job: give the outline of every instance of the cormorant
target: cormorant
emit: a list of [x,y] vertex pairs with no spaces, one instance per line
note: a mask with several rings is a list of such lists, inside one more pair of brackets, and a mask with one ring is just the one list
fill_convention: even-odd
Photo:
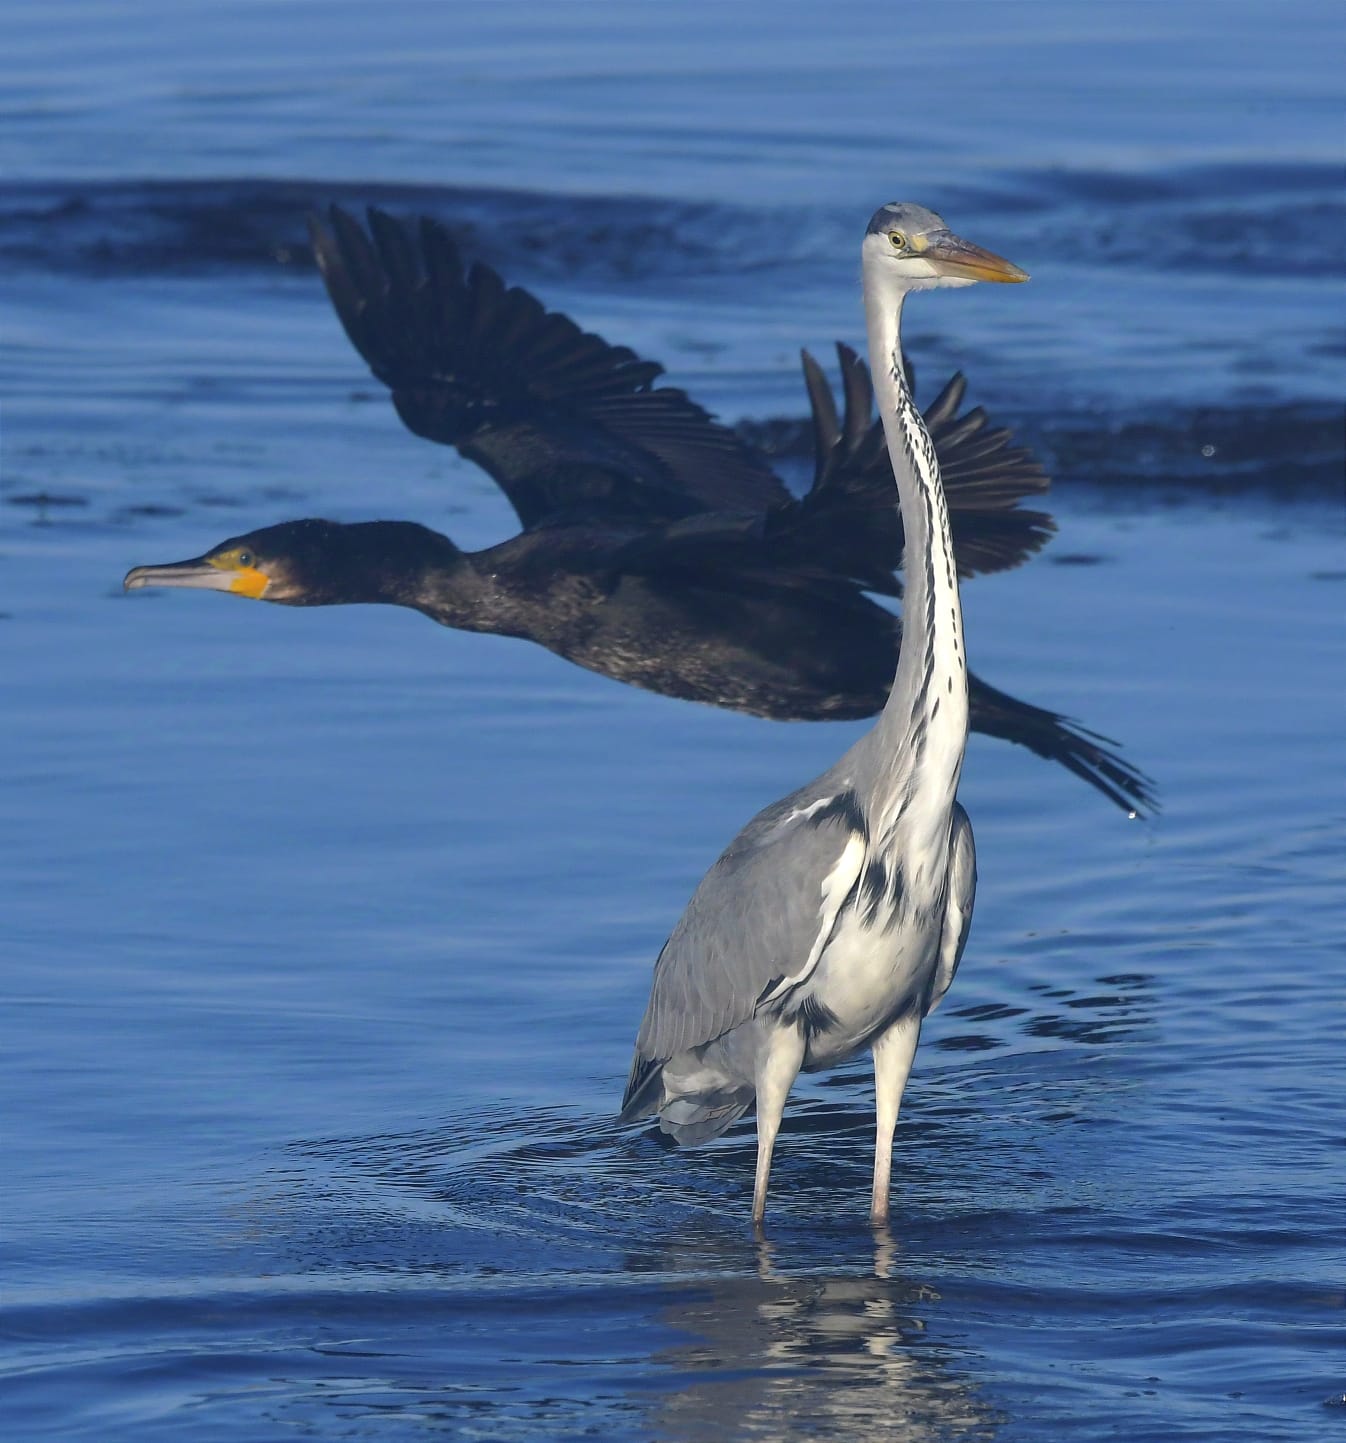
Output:
[[[820,366],[805,352],[803,363],[815,434],[815,475],[809,492],[795,499],[762,455],[677,389],[653,384],[664,368],[592,335],[479,262],[466,269],[447,229],[427,217],[413,227],[371,207],[368,233],[335,205],[326,224],[310,220],[315,257],[343,327],[413,433],[456,447],[495,479],[520,518],[522,533],[482,552],[465,553],[440,534],[413,522],[294,520],[232,537],[191,562],[133,568],[126,589],[158,585],[212,589],[293,606],[367,602],[409,606],[448,626],[526,638],[588,668],[647,689],[777,719],[844,719],[873,715],[885,704],[898,652],[901,622],[869,593],[898,598],[902,529],[882,424],[874,419],[869,369],[849,347],[838,345],[844,406],[840,414]],[[956,374],[924,414],[943,473],[960,576],[1016,566],[1043,545],[1055,529],[1049,515],[1016,504],[1049,484],[1035,458],[977,408],[959,416],[966,381]],[[1062,764],[1129,813],[1154,805],[1148,778],[1108,749],[1107,739],[973,678],[970,682],[971,726]]]

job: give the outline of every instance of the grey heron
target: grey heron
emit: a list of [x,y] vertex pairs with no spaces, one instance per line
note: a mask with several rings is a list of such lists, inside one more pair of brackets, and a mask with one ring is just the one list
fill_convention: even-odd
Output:
[[905,622],[895,677],[879,720],[834,766],[750,821],[704,877],[659,956],[623,1103],[623,1121],[658,1114],[661,1129],[686,1145],[716,1137],[756,1101],[758,1147],[751,1217],[763,1221],[773,1149],[788,1094],[800,1071],[828,1068],[868,1046],[873,1052],[876,1095],[876,1137],[870,1215],[875,1224],[888,1218],[893,1133],[923,1022],[953,981],[968,936],[976,887],[975,850],[968,816],[956,799],[968,730],[968,674],[950,523],[936,453],[904,375],[900,339],[901,308],[909,292],[982,281],[1020,282],[1027,274],[1009,262],[955,236],[937,214],[913,204],[889,204],[873,215],[862,244],[862,274],[870,360],[905,531]]

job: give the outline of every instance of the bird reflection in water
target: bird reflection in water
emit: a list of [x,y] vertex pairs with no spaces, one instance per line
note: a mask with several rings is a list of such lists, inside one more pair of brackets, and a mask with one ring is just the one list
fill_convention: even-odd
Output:
[[[808,493],[796,499],[762,454],[675,388],[653,385],[663,368],[581,329],[481,263],[466,268],[448,231],[428,218],[413,226],[371,209],[368,232],[336,207],[311,229],[315,255],[342,325],[413,433],[453,446],[495,479],[521,519],[522,533],[482,552],[464,553],[447,537],[410,521],[291,521],[232,537],[187,563],[133,568],[124,585],[211,589],[292,606],[382,602],[418,610],[446,626],[530,639],[581,666],[645,689],[778,720],[853,719],[875,715],[886,701],[900,644],[900,620],[875,597],[898,599],[903,535],[881,423],[874,418],[869,370],[854,351],[838,346],[843,407],[813,358],[803,357],[815,439],[815,475]],[[943,475],[961,577],[1016,567],[1044,545],[1055,529],[1049,516],[1018,504],[1049,485],[1037,461],[977,409],[961,412],[965,381],[955,375],[924,413]],[[971,676],[970,728],[1023,746],[1073,772],[1129,814],[1153,807],[1152,784],[1105,738]]]
[[817,1438],[914,1443],[937,1440],[991,1440],[998,1431],[999,1416],[958,1371],[954,1353],[931,1340],[925,1318],[938,1307],[938,1292],[899,1275],[897,1244],[886,1228],[875,1228],[873,1272],[789,1277],[778,1272],[772,1243],[757,1239],[758,1276],[718,1280],[665,1310],[660,1321],[693,1339],[656,1355],[655,1361],[675,1375],[696,1380],[651,1401],[649,1424],[656,1435],[683,1443],[716,1443],[728,1437],[748,1437],[774,1443]]

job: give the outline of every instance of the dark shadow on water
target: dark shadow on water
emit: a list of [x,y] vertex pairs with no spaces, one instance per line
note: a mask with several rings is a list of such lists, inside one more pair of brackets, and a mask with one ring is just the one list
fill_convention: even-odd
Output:
[[[129,278],[236,270],[309,271],[314,263],[305,230],[306,214],[335,201],[356,208],[371,203],[442,218],[466,251],[529,280],[588,278],[600,283],[686,276],[738,286],[746,270],[773,274],[770,285],[812,286],[850,239],[842,215],[825,212],[776,218],[751,208],[638,196],[547,194],[499,189],[351,181],[245,179],[34,181],[0,186],[0,254],[12,270]],[[1148,236],[1162,231],[1164,268],[1239,281],[1260,270],[1316,278],[1341,274],[1336,246],[1343,210],[1336,167],[1303,164],[1281,167],[1254,162],[1141,175],[1049,170],[1005,178],[1005,185],[965,192],[951,187],[946,205],[995,213],[1011,193],[1015,214],[1037,207],[1048,217],[1034,239],[1040,256],[1143,274],[1155,257]],[[1020,412],[1026,435],[1045,453],[1058,484],[1084,479],[1121,492],[1137,484],[1199,493],[1255,490],[1278,496],[1338,495],[1344,457],[1342,407],[1325,401],[1262,402],[1254,393],[1234,404],[1126,416],[1119,396],[1106,417],[1062,411],[1061,398],[1048,390],[1040,413]],[[774,456],[809,455],[812,441],[806,418],[748,422],[744,438]],[[764,262],[756,242],[766,224],[777,242]],[[538,213],[547,216],[547,245],[532,243]],[[1330,337],[1316,343],[1316,354],[1340,356]],[[1266,225],[1267,207],[1275,203],[1277,225]],[[1130,217],[1127,227],[1117,225],[1118,207]],[[655,231],[662,242],[652,251],[646,238]]]
[[[740,272],[748,255],[757,269],[765,263],[751,240],[774,215],[759,208],[635,195],[562,193],[412,183],[235,177],[203,179],[35,180],[0,186],[0,254],[28,268],[147,273],[310,262],[303,229],[306,211],[331,201],[430,212],[454,221],[464,239],[483,255],[525,263],[540,273],[621,275],[728,269]],[[945,204],[952,210],[1055,216],[1056,224],[1043,240],[1081,258],[1141,269],[1154,263],[1154,247],[1142,215],[1163,219],[1165,266],[1195,273],[1245,275],[1260,262],[1276,264],[1278,273],[1341,276],[1343,263],[1333,244],[1345,213],[1338,166],[1245,162],[1138,174],[1047,168],[1003,176],[994,186],[947,186]],[[796,206],[776,229],[770,266],[809,266],[818,249],[835,254],[837,217],[802,214]],[[532,242],[539,213],[547,216],[547,245]],[[653,252],[643,238],[658,233],[661,245]],[[1274,197],[1276,225],[1265,223]]]

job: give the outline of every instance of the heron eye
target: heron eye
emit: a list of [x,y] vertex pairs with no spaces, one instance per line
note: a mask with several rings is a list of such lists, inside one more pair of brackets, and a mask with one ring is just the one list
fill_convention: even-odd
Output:
[[908,244],[907,239],[903,233],[894,231],[889,233],[890,242],[895,250],[902,251],[906,249]]

